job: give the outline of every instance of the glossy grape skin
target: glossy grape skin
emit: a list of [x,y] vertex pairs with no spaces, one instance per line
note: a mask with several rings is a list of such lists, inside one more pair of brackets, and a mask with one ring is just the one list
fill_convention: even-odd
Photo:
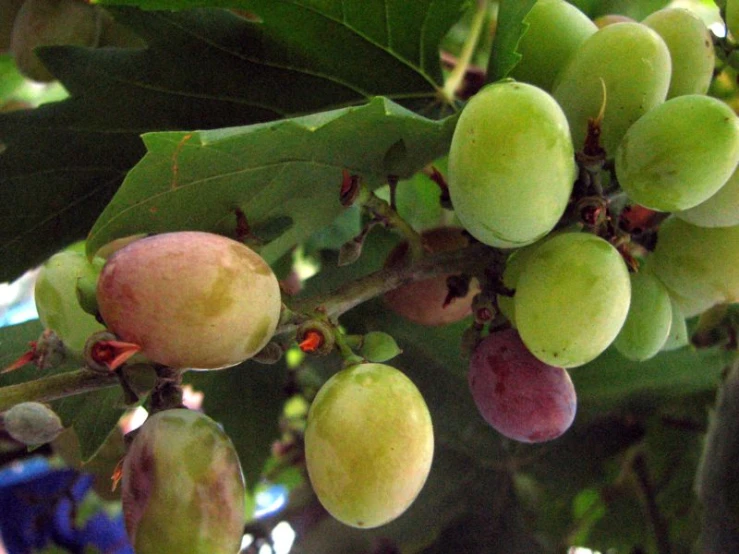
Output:
[[470,100],[459,119],[452,141],[449,159],[448,185],[454,209],[462,224],[475,238],[488,245],[503,248],[519,247],[534,242],[548,233],[562,216],[570,196],[576,174],[574,155],[567,122],[559,106],[546,91],[525,83],[507,81],[487,86]]
[[34,298],[39,318],[44,327],[53,330],[61,339],[67,348],[75,352],[82,352],[88,337],[105,328],[93,316],[84,311],[77,300],[76,287],[78,279],[83,278],[95,279],[101,270],[103,261],[97,257],[91,264],[82,252],[71,248],[55,254],[44,263],[39,272],[34,289]]
[[699,16],[686,9],[680,8],[666,8],[653,13],[641,22],[654,30],[663,38],[670,52],[672,64],[670,85],[667,95],[667,99],[688,94],[706,94],[712,78],[715,65],[715,52],[710,32]]
[[522,442],[535,443],[551,440],[560,436],[570,427],[575,417],[577,402],[575,389],[568,373],[565,369],[548,365],[535,358],[526,348],[515,329],[493,332],[480,342],[471,357],[468,381],[473,398],[482,417],[494,428],[506,437]]
[[578,8],[563,0],[538,0],[524,18],[523,23],[529,26],[516,47],[522,58],[509,75],[516,80],[532,84],[550,92],[557,75],[581,44],[598,29],[596,25]]
[[238,551],[244,532],[246,491],[238,456],[229,438],[217,423],[200,412],[184,409],[175,409],[156,413],[148,418],[135,437],[125,457],[122,469],[121,492],[126,529],[137,554],[156,554],[182,552],[190,554],[233,554]]
[[622,327],[628,312],[630,301],[630,283],[628,271],[618,251],[605,240],[589,233],[564,233],[540,245],[528,261],[518,280],[515,296],[515,315],[517,327],[523,341],[535,357],[550,365],[567,368],[580,366],[594,359],[612,343]]
[[261,257],[243,244],[218,235],[198,232],[179,232],[157,235],[130,243],[109,257],[98,282],[97,298],[100,312],[108,328],[123,340],[141,345],[143,354],[153,361],[175,368],[216,369],[235,365],[251,357],[262,349],[273,335],[281,311],[281,300],[278,282],[271,269]]
[[[393,290],[384,295],[385,304],[393,311],[405,319],[421,325],[430,326],[444,325],[458,321],[471,314],[471,305],[473,297],[480,291],[476,282],[471,284],[468,294],[462,298],[455,298],[449,305],[443,306],[448,293],[447,279],[449,274],[413,282]],[[423,243],[430,254],[463,248],[469,245],[469,241],[462,228],[442,227],[422,232]],[[403,242],[393,249],[386,260],[385,267],[399,269],[409,262],[408,242]]]
[[691,224],[703,227],[728,227],[739,225],[739,165],[723,186],[713,195],[703,202],[687,210],[675,212],[677,217]]
[[384,364],[364,363],[342,370],[326,382],[316,396],[309,411],[305,434],[306,464],[311,483],[320,501],[333,517],[347,525],[360,528],[378,527],[398,517],[409,507],[423,487],[431,467],[434,445],[432,423],[425,401],[413,383],[400,371]]
[[684,315],[682,310],[676,300],[670,297],[671,305],[672,320],[667,339],[662,347],[662,351],[670,351],[688,345],[690,340]]
[[619,148],[615,160],[616,172],[619,184],[632,200],[648,208],[659,211],[686,210],[705,201],[717,192],[727,181],[739,163],[739,119],[725,103],[711,97],[699,95],[686,95],[671,99],[647,114],[630,128]]
[[667,287],[683,311],[685,317],[694,316],[719,303],[731,303],[739,301],[739,226],[712,228],[694,226],[675,217],[671,217],[661,224],[658,233],[657,245],[651,259],[653,271]]
[[659,352],[667,340],[672,322],[672,315],[671,302],[667,289],[650,271],[645,269],[635,273],[630,274],[631,286],[631,302],[628,315],[623,327],[614,341],[615,348],[623,355],[631,360],[642,361],[652,358]]
[[603,103],[603,84],[605,84],[607,97],[600,140],[609,158],[613,156],[622,138],[631,125],[643,115],[664,101],[669,87],[671,68],[671,62],[668,48],[660,36],[652,30],[639,23],[616,23],[600,29],[584,42],[558,77],[552,94],[564,111],[570,125],[575,150],[582,149],[586,138],[589,119],[598,117]]

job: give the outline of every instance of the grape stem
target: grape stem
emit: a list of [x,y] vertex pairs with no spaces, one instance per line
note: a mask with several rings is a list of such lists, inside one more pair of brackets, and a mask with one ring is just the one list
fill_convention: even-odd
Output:
[[481,34],[488,9],[488,4],[487,0],[478,0],[477,4],[477,8],[470,26],[470,30],[462,49],[462,51],[454,68],[445,81],[443,91],[443,98],[449,103],[453,103],[456,92],[463,81]]

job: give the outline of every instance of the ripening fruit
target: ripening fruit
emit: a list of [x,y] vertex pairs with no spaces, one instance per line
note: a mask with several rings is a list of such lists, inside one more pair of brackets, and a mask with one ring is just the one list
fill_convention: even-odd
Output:
[[620,332],[614,342],[615,348],[628,359],[639,361],[646,360],[656,355],[666,342],[671,327],[672,319],[671,299],[665,286],[646,268],[636,273],[630,274],[631,286],[631,302],[627,318]]
[[525,83],[507,81],[487,86],[472,98],[463,111],[453,136],[449,158],[449,190],[456,214],[465,228],[480,241],[491,246],[503,248],[520,247],[534,242],[552,230],[564,212],[571,194],[576,172],[573,149],[566,118],[553,98],[543,90]]
[[739,120],[728,105],[717,99],[701,95],[685,95],[670,100],[649,112],[629,129],[616,154],[615,166],[619,184],[632,200],[648,208],[659,211],[686,210],[705,201],[717,192],[727,181],[739,163]]
[[26,0],[18,12],[14,25],[11,40],[11,49],[18,68],[25,76],[36,81],[47,82],[54,80],[54,76],[48,71],[34,51],[38,46],[66,45],[95,46],[98,36],[98,12],[97,8],[81,0]]
[[110,256],[104,267],[98,283],[97,296],[100,313],[108,328],[123,340],[140,345],[143,354],[155,362],[176,368],[215,369],[233,366],[253,356],[263,348],[273,335],[280,315],[281,299],[277,279],[265,261],[247,246],[222,236],[200,232],[177,232],[157,235],[130,243]]
[[694,225],[705,227],[727,227],[739,225],[739,165],[718,192],[703,202],[685,211],[679,211],[675,213],[677,217]]
[[597,30],[596,25],[579,9],[564,0],[538,0],[523,19],[523,24],[528,26],[517,46],[517,52],[523,57],[510,73],[511,78],[529,83],[551,92],[555,77],[582,43]]
[[682,309],[686,318],[696,315],[718,303],[733,303],[739,301],[739,226],[715,228],[697,227],[672,216],[662,223],[658,232],[657,245],[651,259],[653,272],[666,286]]
[[200,412],[184,409],[175,409],[159,412],[148,418],[131,444],[123,462],[121,490],[126,529],[136,554],[186,553],[191,554],[233,554],[237,552],[242,539],[245,520],[245,486],[237,454],[229,438],[217,423]]
[[104,326],[99,323],[94,316],[84,311],[78,301],[76,294],[77,283],[81,279],[96,280],[103,266],[103,260],[95,258],[91,264],[80,249],[73,246],[54,255],[45,262],[40,270],[35,284],[34,297],[37,310],[41,322],[45,328],[53,330],[61,339],[66,347],[75,352],[82,352],[88,337],[94,333],[104,330]]
[[575,390],[569,375],[565,369],[548,365],[535,358],[527,349],[514,329],[491,333],[479,343],[471,358],[468,380],[473,398],[482,417],[494,428],[506,437],[522,442],[535,443],[551,440],[560,436],[570,427],[575,417],[577,402]]
[[670,52],[672,64],[672,72],[667,99],[688,94],[706,94],[712,78],[715,65],[715,55],[712,37],[710,32],[699,16],[689,10],[681,8],[666,8],[650,14],[642,23],[657,32],[664,40]]
[[636,22],[633,18],[620,14],[605,14],[594,19],[593,21],[597,28],[600,29],[604,27],[618,23],[631,22]]
[[672,320],[669,333],[666,342],[662,347],[662,351],[669,351],[686,346],[689,342],[689,337],[686,322],[682,310],[676,300],[670,297],[671,305]]
[[321,503],[333,517],[347,525],[360,528],[374,528],[389,522],[401,515],[413,502],[423,487],[430,470],[434,447],[432,423],[426,403],[415,385],[401,372],[387,365],[375,363],[363,363],[340,371],[325,383],[316,396],[309,411],[305,433],[305,450],[307,469],[313,488]]
[[594,359],[608,347],[618,334],[626,318],[630,302],[630,283],[628,271],[619,252],[607,241],[589,233],[563,233],[542,244],[529,258],[518,279],[514,298],[516,325],[523,341],[534,356],[548,364],[567,368],[580,366]]
[[[462,298],[455,298],[445,307],[444,303],[448,293],[447,279],[450,275],[443,275],[433,278],[413,282],[390,291],[384,295],[384,301],[391,310],[408,320],[423,325],[431,326],[444,325],[458,321],[471,314],[472,299],[480,289],[472,282],[468,294]],[[442,227],[422,232],[423,241],[430,253],[435,253],[463,248],[469,245],[468,239],[461,228]],[[390,253],[385,263],[386,268],[400,268],[409,262],[408,242],[402,242]]]
[[606,100],[600,140],[609,157],[613,157],[620,142],[629,127],[643,115],[664,101],[669,87],[671,68],[670,54],[666,44],[656,32],[639,23],[617,23],[600,29],[583,43],[557,78],[552,94],[564,111],[569,122],[575,149],[580,150],[584,145],[588,127],[588,120],[597,117],[603,104],[603,86],[606,90]]

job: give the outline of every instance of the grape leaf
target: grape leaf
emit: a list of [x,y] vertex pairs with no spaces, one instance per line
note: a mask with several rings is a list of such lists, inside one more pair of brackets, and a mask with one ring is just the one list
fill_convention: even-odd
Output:
[[519,42],[528,28],[528,24],[524,23],[525,18],[537,0],[501,0],[499,7],[497,28],[488,68],[488,82],[493,82],[507,77],[520,61],[521,57],[517,50]]
[[[338,193],[346,174],[357,174],[372,189],[384,182],[389,174],[408,177],[448,149],[456,117],[435,121],[423,118],[379,96],[362,107],[347,108],[271,123],[210,131],[147,134],[143,137],[149,153],[129,174],[123,185],[90,232],[87,247],[90,254],[114,239],[140,233],[195,229],[235,235],[237,222],[236,211],[242,209],[251,232],[267,243],[260,253],[272,263],[290,248],[332,222],[342,211]],[[259,233],[275,222],[276,238]]]
[[305,7],[296,3],[261,2],[265,20],[260,24],[219,9],[197,9],[178,12],[146,12],[132,8],[112,8],[116,19],[147,41],[146,49],[47,47],[39,50],[40,57],[71,93],[71,99],[32,110],[0,115],[0,219],[0,254],[5,262],[0,269],[0,281],[10,280],[70,243],[84,237],[129,170],[145,152],[138,135],[148,131],[218,128],[256,123],[364,102],[374,95],[386,95],[419,110],[435,108],[441,77],[437,52],[440,39],[461,13],[467,0],[462,0],[393,5],[389,36],[382,40],[378,17],[386,2],[375,0],[356,3],[348,25],[331,18],[317,7],[314,27],[307,27]]

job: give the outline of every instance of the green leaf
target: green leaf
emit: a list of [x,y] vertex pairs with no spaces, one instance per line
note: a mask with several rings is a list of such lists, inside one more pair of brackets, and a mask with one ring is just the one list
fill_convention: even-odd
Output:
[[520,61],[521,55],[517,50],[519,42],[528,28],[528,24],[524,23],[524,19],[536,2],[536,0],[501,0],[499,8],[497,28],[488,68],[488,81],[493,82],[507,77]]
[[286,397],[283,390],[287,377],[286,368],[283,363],[272,365],[262,365],[252,362],[247,362],[238,366],[220,371],[198,372],[188,372],[185,377],[185,381],[204,394],[203,411],[220,424],[233,442],[239,456],[247,486],[252,491],[258,483],[263,467],[270,456],[272,442],[280,437],[278,422]]
[[[260,253],[271,263],[292,247],[332,222],[343,211],[338,197],[344,171],[359,175],[372,189],[383,183],[389,173],[406,178],[448,149],[456,117],[435,121],[423,118],[384,98],[376,98],[364,106],[337,110],[271,123],[210,131],[150,134],[143,136],[149,153],[129,174],[121,188],[96,223],[86,244],[90,254],[114,239],[140,233],[195,229],[234,235],[236,231],[236,209],[242,210],[257,239],[268,242]],[[279,219],[288,223],[274,241],[257,234],[260,226]],[[389,161],[385,155],[399,143],[404,143],[404,154]]]

